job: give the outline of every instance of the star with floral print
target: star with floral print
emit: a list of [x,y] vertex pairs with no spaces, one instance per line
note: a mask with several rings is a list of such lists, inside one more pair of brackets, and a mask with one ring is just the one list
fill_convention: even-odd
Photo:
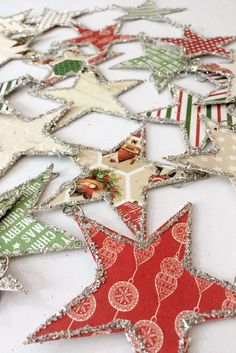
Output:
[[7,100],[8,95],[9,95],[19,88],[27,86],[30,86],[36,83],[36,81],[32,76],[28,75],[25,75],[18,78],[0,83],[0,113],[11,114],[19,114],[16,110],[14,106]]
[[185,10],[185,8],[160,8],[157,6],[155,1],[151,0],[147,0],[140,5],[136,7],[131,7],[115,6],[117,7],[127,13],[127,14],[123,15],[115,20],[122,22],[138,20],[142,19],[151,21],[162,22],[166,21],[165,17],[163,16],[173,13],[180,12]]
[[51,135],[48,131],[51,125],[61,118],[70,108],[64,105],[63,107],[44,114],[32,120],[21,119],[15,115],[4,114],[0,114],[0,177],[2,177],[13,164],[22,156],[40,155],[77,156],[79,153],[79,147],[74,145],[70,145]]
[[198,104],[200,97],[196,94],[175,85],[170,86],[174,104],[163,108],[159,108],[140,114],[145,120],[159,123],[178,124],[183,131],[189,149],[195,149],[202,148],[206,143],[208,138],[205,124],[201,117],[203,115],[218,123],[227,122],[228,127],[231,128],[236,123],[236,119],[229,113],[228,105],[224,104],[209,105],[202,105]]
[[49,8],[45,8],[42,13],[39,17],[31,18],[27,19],[27,23],[36,25],[36,29],[38,33],[42,33],[47,31],[55,27],[70,27],[74,21],[74,19],[80,16],[87,14],[88,10],[82,11],[68,11],[60,12]]
[[54,130],[65,126],[86,114],[94,111],[104,113],[125,117],[130,117],[134,115],[125,108],[117,99],[118,96],[141,83],[143,81],[134,80],[108,81],[102,76],[100,72],[91,69],[87,69],[77,74],[75,83],[72,87],[62,88],[52,88],[39,90],[37,93],[38,96],[53,99],[59,100],[63,102],[72,102],[74,103],[72,107],[57,123],[54,128]]
[[74,27],[79,33],[81,37],[65,40],[66,44],[85,45],[91,44],[93,46],[100,52],[107,51],[113,44],[132,41],[138,40],[137,36],[131,35],[121,34],[119,33],[120,25],[118,24],[109,26],[99,30],[94,30],[84,27],[79,24],[75,24]]
[[231,130],[219,125],[213,121],[207,120],[205,123],[209,131],[208,133],[211,140],[214,146],[213,149],[204,151],[197,153],[188,153],[181,155],[168,157],[169,160],[174,161],[187,166],[191,169],[211,173],[209,174],[223,175],[229,178],[234,187],[236,188],[236,134],[234,130]]
[[6,256],[0,256],[0,292],[5,291],[24,291],[24,289],[19,280],[11,275],[7,274],[6,273],[8,269],[9,263],[9,258]]
[[190,173],[180,168],[174,168],[165,164],[148,161],[145,157],[146,152],[145,143],[145,127],[134,132],[125,140],[111,150],[106,152],[82,147],[77,163],[83,172],[72,180],[67,182],[61,186],[57,192],[47,200],[37,205],[36,210],[59,208],[105,200],[118,214],[122,220],[140,240],[146,235],[147,222],[145,201],[147,201],[148,190],[169,185],[175,185],[180,183],[193,181],[202,178],[204,174]]
[[22,35],[31,34],[35,32],[35,31],[34,27],[29,25],[25,23],[25,21],[28,17],[29,14],[31,10],[28,10],[11,16],[5,17],[0,17],[0,33],[7,36],[15,34],[24,34]]
[[29,50],[27,44],[18,45],[18,41],[8,38],[3,37],[5,36],[0,35],[0,66],[1,66],[13,59],[20,59],[24,57],[24,53],[28,51]]
[[172,44],[179,45],[184,48],[185,54],[188,57],[194,57],[203,55],[208,54],[212,55],[225,56],[230,57],[231,51],[224,48],[221,45],[230,43],[236,39],[236,37],[234,36],[217,37],[207,38],[201,36],[197,33],[193,31],[190,27],[184,27],[184,38],[160,38],[161,41],[167,42]]
[[27,338],[27,343],[51,341],[59,339],[64,339],[123,332],[127,334],[135,351],[149,353],[157,352],[164,353],[187,352],[189,332],[193,325],[211,320],[236,316],[236,287],[213,277],[194,268],[192,264],[191,253],[191,203],[186,206],[170,219],[141,244],[134,241],[76,213],[74,215],[84,235],[97,266],[96,278],[93,284],[87,288],[60,311],[50,318],[31,335]]
[[215,102],[224,103],[236,103],[236,51],[233,49],[230,61],[217,64],[213,63],[205,64],[201,66],[202,69],[208,72],[219,74],[227,76],[228,80],[223,87],[218,88],[212,92],[206,97],[200,101],[204,104],[214,104]]
[[114,69],[150,69],[153,73],[153,78],[158,90],[162,90],[169,82],[172,79],[176,76],[181,72],[186,72],[190,63],[184,58],[182,49],[178,47],[170,48],[165,48],[158,46],[156,42],[149,41],[143,42],[143,48],[145,52],[145,55],[132,59],[122,62],[112,67]]

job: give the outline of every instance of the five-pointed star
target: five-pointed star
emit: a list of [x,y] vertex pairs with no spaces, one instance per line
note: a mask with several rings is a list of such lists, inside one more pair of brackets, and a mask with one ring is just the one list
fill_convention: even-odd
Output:
[[190,27],[184,27],[184,38],[160,38],[162,41],[178,45],[184,47],[185,55],[188,57],[194,57],[207,54],[223,56],[230,56],[231,51],[221,47],[222,44],[227,44],[231,42],[236,39],[236,37],[234,36],[221,37],[205,38],[196,33],[197,32],[192,31]]
[[169,160],[173,161],[177,161],[182,164],[186,165],[190,168],[195,170],[199,170],[213,174],[222,175],[228,177],[236,189],[236,135],[235,131],[228,129],[224,127],[219,127],[218,124],[209,120],[205,122],[209,131],[209,137],[211,138],[215,148],[211,151],[204,151],[199,153],[195,153],[185,154],[178,156],[168,157]]
[[59,12],[55,10],[47,8],[45,8],[43,12],[40,16],[35,18],[31,18],[27,20],[27,23],[34,24],[36,24],[36,29],[38,33],[42,33],[51,29],[58,26],[63,27],[70,27],[74,20],[74,18],[84,15],[88,12],[87,10],[83,11],[77,11]]
[[116,6],[120,9],[121,9],[127,13],[127,14],[120,17],[115,20],[122,22],[142,19],[147,20],[161,22],[166,21],[166,20],[164,16],[169,14],[178,12],[183,11],[186,9],[184,8],[159,8],[153,0],[146,0],[145,2],[140,5],[136,7],[130,7]]
[[18,279],[10,275],[6,275],[6,272],[8,268],[9,262],[9,260],[7,256],[0,256],[0,291],[24,291],[24,289],[20,282],[19,283]]
[[[58,250],[72,249],[84,247],[84,243],[71,236],[65,232],[32,217],[29,213],[35,205],[49,182],[55,176],[53,172],[53,166],[50,166],[42,173],[36,177],[27,181],[2,195],[0,199],[0,256],[5,255],[12,257],[24,255],[36,254],[44,252],[52,252]],[[6,204],[6,200],[10,200],[10,204]]]
[[203,70],[204,68],[209,71],[207,72],[212,72],[217,74],[226,75],[229,79],[228,85],[227,82],[224,87],[213,91],[214,92],[211,92],[209,96],[204,98],[202,101],[205,104],[214,104],[215,101],[222,103],[231,103],[231,102],[235,103],[236,101],[236,53],[235,49],[232,53],[231,61],[218,64],[209,64],[203,65]]
[[158,46],[155,42],[148,41],[143,44],[145,55],[132,59],[122,62],[112,67],[116,69],[149,69],[153,71],[153,78],[158,89],[159,90],[163,89],[168,83],[172,79],[182,71],[186,71],[189,65],[188,61],[183,57],[183,52],[181,48],[177,47],[171,48],[169,49]]
[[145,202],[147,198],[147,191],[152,188],[165,186],[195,180],[201,178],[201,175],[189,173],[180,168],[175,168],[162,164],[149,162],[145,157],[145,128],[137,131],[110,152],[99,151],[88,149],[82,149],[80,153],[78,163],[81,169],[85,169],[84,173],[78,176],[73,180],[62,185],[58,191],[48,200],[43,203],[38,205],[37,209],[48,209],[87,203],[104,199],[107,201],[136,236],[138,235],[141,240],[146,234],[146,209]]
[[7,17],[0,17],[0,31],[3,35],[22,34],[27,35],[25,34],[30,34],[33,32],[35,32],[34,27],[31,26],[25,23],[25,21],[27,18],[31,10],[29,10]]
[[236,316],[236,287],[213,277],[194,268],[192,264],[190,244],[191,218],[191,204],[187,205],[148,238],[141,245],[134,241],[82,216],[74,215],[82,230],[93,257],[97,265],[97,275],[94,283],[48,320],[41,327],[28,337],[27,343],[42,342],[52,340],[91,336],[95,334],[112,334],[118,332],[125,332],[129,337],[135,351],[149,353],[153,352],[166,353],[187,352],[189,330],[193,325],[205,321]]
[[23,87],[27,85],[30,85],[36,82],[34,78],[33,77],[29,75],[25,75],[13,80],[7,81],[0,83],[0,113],[11,114],[19,114],[14,107],[5,97],[6,96],[13,92],[17,89],[21,87]]
[[25,52],[29,51],[28,50],[27,44],[19,45],[18,45],[17,41],[7,38],[3,37],[5,36],[0,35],[0,66],[2,66],[3,65],[9,61],[14,59],[18,59],[23,57]]
[[187,140],[187,144],[190,149],[201,148],[204,146],[207,140],[207,136],[205,124],[201,118],[201,115],[208,117],[210,119],[219,123],[226,122],[230,128],[236,122],[235,118],[230,115],[226,104],[219,104],[214,106],[202,105],[197,104],[199,100],[199,95],[197,95],[192,92],[173,85],[170,89],[174,100],[174,104],[164,108],[158,108],[141,114],[145,119],[155,122],[175,124],[179,124]]
[[93,64],[98,64],[110,59],[115,56],[119,56],[121,54],[112,52],[108,53],[101,53],[92,56],[88,56],[80,52],[75,48],[67,48],[58,56],[50,56],[48,57],[44,55],[33,58],[33,62],[39,64],[48,65],[50,69],[49,73],[43,81],[46,85],[53,84],[67,76],[73,75],[78,72],[82,70],[86,65]]
[[127,117],[131,117],[135,115],[130,112],[117,100],[117,96],[136,86],[142,82],[137,80],[125,80],[109,82],[99,73],[96,71],[86,70],[78,74],[75,84],[69,88],[54,88],[39,90],[38,95],[42,97],[46,97],[63,101],[64,102],[73,102],[74,104],[70,110],[64,115],[56,125],[54,129],[58,129],[66,125],[84,115],[93,111]]
[[59,155],[76,156],[79,152],[79,148],[77,147],[63,142],[57,138],[51,136],[47,130],[50,126],[63,116],[70,108],[65,106],[61,108],[40,116],[33,120],[23,120],[14,115],[1,114],[0,117],[0,177],[4,175],[11,166],[22,156],[41,155]]
[[120,25],[118,24],[109,26],[99,30],[92,30],[86,27],[84,27],[79,24],[75,24],[74,26],[76,30],[80,33],[80,37],[71,39],[64,41],[68,44],[84,45],[89,44],[93,45],[97,50],[103,52],[109,49],[111,45],[118,43],[131,41],[138,40],[137,36],[131,35],[121,34],[119,33]]

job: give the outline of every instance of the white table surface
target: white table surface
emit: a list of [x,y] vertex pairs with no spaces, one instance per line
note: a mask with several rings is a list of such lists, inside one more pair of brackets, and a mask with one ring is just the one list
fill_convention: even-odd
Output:
[[[87,285],[94,280],[95,266],[90,253],[81,251],[69,251],[53,254],[32,256],[12,259],[9,272],[19,278],[29,292],[27,295],[12,293],[2,293],[0,304],[0,353],[78,353],[129,353],[133,351],[124,334],[60,341],[26,346],[22,344],[26,336],[80,292]],[[212,177],[207,180],[189,184],[179,188],[170,187],[150,192],[149,213],[149,230],[154,230],[189,201],[193,203],[193,263],[200,269],[219,278],[233,282],[236,274],[236,232],[235,225],[236,195],[229,181],[220,177]],[[159,0],[159,6],[188,7],[187,11],[168,16],[181,23],[191,25],[205,36],[236,35],[235,21],[236,5],[235,0],[216,1],[212,0],[197,1],[193,0]],[[120,100],[132,110],[137,112],[171,103],[171,96],[167,89],[161,94],[157,93],[148,71],[109,70],[109,67],[125,59],[135,57],[142,54],[141,46],[137,43],[114,45],[113,50],[126,53],[122,56],[100,65],[101,71],[111,80],[126,78],[134,79],[138,78],[148,80],[138,87],[123,95]],[[67,141],[90,144],[99,147],[111,147],[139,125],[125,119],[93,113],[73,123],[56,134]],[[47,197],[55,191],[61,183],[76,176],[80,170],[67,158],[36,157],[21,159],[0,181],[0,193],[40,173],[52,162],[61,176],[51,183],[44,195]],[[236,338],[235,334],[236,318],[202,325],[192,330],[192,342],[191,353],[232,353],[236,351]],[[148,125],[148,158],[160,162],[163,156],[183,152],[185,148],[181,132],[178,127],[168,126]],[[35,15],[39,15],[44,6],[60,10],[75,10],[111,4],[109,0],[89,0],[85,2],[72,0],[35,0],[27,1],[10,0],[1,2],[1,16],[7,16],[31,7]],[[21,89],[10,100],[27,116],[35,116],[56,106],[50,101],[29,97],[26,89]],[[181,36],[181,31],[167,24],[139,21],[125,24],[121,32],[132,34],[143,32],[158,36]],[[84,207],[85,212],[106,225],[127,235],[131,234],[109,207],[103,203]],[[47,70],[13,61],[0,69],[0,81],[12,79],[25,73],[29,73],[37,78],[43,78]],[[59,211],[53,211],[36,214],[39,218],[64,229],[82,239],[80,231],[74,222]],[[118,12],[102,12],[81,18],[81,23],[95,29],[112,23],[113,19],[122,13]],[[42,36],[35,47],[45,51],[53,41],[73,37],[76,33],[71,29],[56,29]],[[202,94],[210,91],[214,87],[207,83],[197,82],[195,78],[190,77],[173,81]],[[141,3],[135,0],[123,1],[114,0],[116,4],[133,6]],[[72,80],[68,80],[67,85],[71,85]]]

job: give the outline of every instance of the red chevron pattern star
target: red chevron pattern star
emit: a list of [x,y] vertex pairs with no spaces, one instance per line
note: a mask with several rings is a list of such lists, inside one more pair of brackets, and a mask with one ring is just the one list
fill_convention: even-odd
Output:
[[112,25],[100,30],[92,30],[88,28],[82,26],[78,24],[74,25],[75,29],[79,32],[81,36],[77,38],[74,38],[64,41],[68,44],[75,44],[80,45],[91,44],[100,51],[104,51],[108,49],[112,44],[123,42],[136,40],[137,37],[133,35],[127,35],[119,34],[118,31],[121,25]]
[[128,334],[136,352],[155,353],[174,353],[187,351],[187,332],[184,328],[192,325],[189,320],[194,320],[194,324],[204,321],[223,318],[227,315],[232,316],[236,314],[236,288],[191,268],[190,247],[191,205],[187,203],[185,207],[142,243],[138,243],[82,216],[77,216],[77,220],[84,234],[89,247],[98,267],[97,278],[93,285],[85,289],[81,296],[77,297],[60,312],[50,319],[41,328],[28,338],[28,342],[41,342],[63,338],[90,336],[97,334],[111,334],[124,331]]
[[205,38],[193,31],[188,27],[184,27],[184,38],[161,38],[161,42],[162,41],[178,45],[183,46],[185,51],[185,55],[190,57],[194,57],[203,55],[207,54],[223,56],[230,56],[231,51],[220,46],[224,44],[227,44],[236,39],[235,36],[216,37],[210,38]]

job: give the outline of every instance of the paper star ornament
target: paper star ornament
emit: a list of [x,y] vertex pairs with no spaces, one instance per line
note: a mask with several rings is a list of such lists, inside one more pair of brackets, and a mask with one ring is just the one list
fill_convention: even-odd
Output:
[[[1,215],[0,224],[0,256],[5,255],[11,257],[41,253],[51,252],[61,250],[80,248],[84,247],[83,243],[65,232],[36,219],[29,215],[29,211],[34,207],[47,185],[54,175],[52,165],[41,174],[35,178],[29,180],[1,196],[1,200],[7,199],[11,201],[12,205],[7,211],[6,213]],[[1,201],[0,204],[1,209],[5,210],[4,205]]]
[[120,9],[127,13],[127,14],[123,15],[115,20],[122,22],[138,20],[146,20],[159,22],[163,22],[167,20],[164,16],[173,13],[180,12],[185,10],[185,8],[160,8],[157,6],[155,1],[149,0],[147,0],[140,5],[136,7],[130,7],[116,6]]
[[28,75],[25,75],[18,78],[0,83],[0,113],[11,114],[15,114],[20,115],[20,114],[10,102],[6,99],[8,95],[16,90],[16,89],[29,85],[29,86],[36,83],[36,81],[32,76]]
[[210,174],[223,175],[229,178],[235,188],[236,186],[236,135],[235,131],[228,129],[224,127],[220,127],[217,123],[210,121],[205,121],[206,125],[209,131],[209,136],[213,142],[214,148],[213,150],[199,152],[199,153],[188,154],[184,154],[179,156],[168,157],[169,160],[173,161],[177,161],[182,164],[187,165],[190,169],[198,170],[210,173]]
[[18,41],[8,38],[3,37],[5,36],[0,35],[0,66],[1,66],[13,59],[20,59],[24,57],[24,53],[28,51],[28,47],[27,44],[18,45]]
[[69,39],[64,42],[69,45],[74,44],[81,46],[91,44],[94,48],[100,52],[107,51],[113,44],[132,41],[137,40],[137,36],[132,35],[120,34],[119,32],[120,28],[119,24],[109,26],[99,30],[92,30],[86,27],[84,27],[79,24],[75,24],[74,27],[79,33],[81,37]]
[[156,85],[159,90],[163,89],[169,82],[171,80],[180,73],[186,71],[190,63],[183,57],[183,53],[182,49],[177,47],[169,48],[164,48],[159,46],[154,42],[144,42],[143,46],[145,53],[145,55],[132,59],[122,62],[112,67],[112,68],[117,69],[150,69],[153,73],[153,78]]
[[231,61],[218,64],[207,64],[202,67],[206,69],[206,70],[213,73],[227,76],[229,80],[229,83],[225,85],[225,87],[212,91],[209,96],[203,99],[202,102],[205,104],[210,104],[216,102],[216,101],[221,103],[225,102],[226,103],[235,103],[236,101],[236,51],[233,51]]
[[14,115],[4,114],[0,114],[0,177],[4,175],[11,166],[22,156],[42,155],[75,156],[79,154],[79,147],[63,142],[59,139],[51,135],[48,131],[52,123],[55,123],[68,111],[69,107],[63,107],[44,114],[32,120],[21,119]]
[[36,29],[38,33],[42,33],[51,29],[58,26],[61,27],[70,27],[72,24],[75,18],[84,15],[89,12],[87,10],[83,11],[76,11],[60,12],[52,9],[46,8],[45,8],[42,14],[38,17],[28,19],[27,23],[34,24],[36,25]]
[[167,42],[173,44],[183,46],[186,57],[195,57],[203,55],[208,54],[212,55],[225,56],[229,57],[231,55],[231,51],[224,48],[221,45],[229,43],[236,39],[236,37],[234,36],[219,37],[207,38],[201,36],[189,27],[184,27],[184,38],[160,38],[161,41]]
[[199,95],[195,94],[191,91],[185,90],[177,86],[171,86],[171,91],[174,103],[174,104],[164,108],[159,108],[143,113],[142,116],[147,120],[154,122],[177,124],[180,126],[183,131],[189,149],[193,149],[202,148],[206,143],[208,136],[206,130],[206,126],[200,116],[203,115],[214,121],[219,123],[226,122],[230,128],[236,123],[236,119],[229,113],[227,104],[207,105],[199,105],[198,102],[200,99]]
[[192,326],[202,322],[236,316],[236,287],[195,269],[192,264],[191,253],[191,205],[188,204],[161,227],[153,233],[151,237],[141,244],[134,241],[84,217],[75,216],[84,234],[87,243],[97,265],[97,271],[95,281],[54,316],[47,320],[45,324],[28,337],[27,343],[73,338],[122,332],[127,334],[135,352],[155,353],[167,353],[186,352],[189,344],[188,335]]
[[62,207],[88,203],[103,200],[107,201],[136,236],[140,239],[146,236],[146,211],[147,191],[152,188],[160,187],[200,179],[204,175],[189,173],[180,168],[174,168],[168,165],[157,163],[152,163],[145,158],[145,128],[137,131],[110,152],[98,151],[91,149],[82,149],[78,161],[79,165],[84,172],[79,175],[73,180],[62,185],[56,194],[44,202],[38,205],[38,209],[46,209]]
[[9,263],[9,258],[6,256],[0,256],[0,292],[3,291],[24,291],[24,289],[18,279],[6,273],[8,269]]
[[112,58],[121,55],[118,53],[101,53],[92,56],[88,56],[80,52],[75,48],[67,48],[60,54],[56,56],[44,56],[34,57],[33,63],[39,64],[44,66],[47,65],[50,71],[47,76],[42,82],[47,85],[53,84],[62,79],[69,76],[74,75],[84,69],[88,65],[93,64],[91,65],[96,65],[101,63]]
[[0,17],[0,33],[4,35],[5,36],[10,36],[16,34],[22,35],[26,35],[34,33],[34,27],[31,26],[25,23],[25,21],[28,17],[29,14],[31,10],[28,10],[11,16],[5,17]]
[[118,96],[141,83],[143,81],[133,80],[107,81],[101,74],[94,70],[86,70],[77,75],[75,83],[72,87],[60,88],[52,88],[39,90],[37,94],[41,97],[54,99],[60,102],[72,102],[74,103],[71,109],[60,119],[55,126],[55,130],[67,125],[82,116],[93,111],[110,114],[126,117],[130,117],[134,115],[125,108],[117,99]]

